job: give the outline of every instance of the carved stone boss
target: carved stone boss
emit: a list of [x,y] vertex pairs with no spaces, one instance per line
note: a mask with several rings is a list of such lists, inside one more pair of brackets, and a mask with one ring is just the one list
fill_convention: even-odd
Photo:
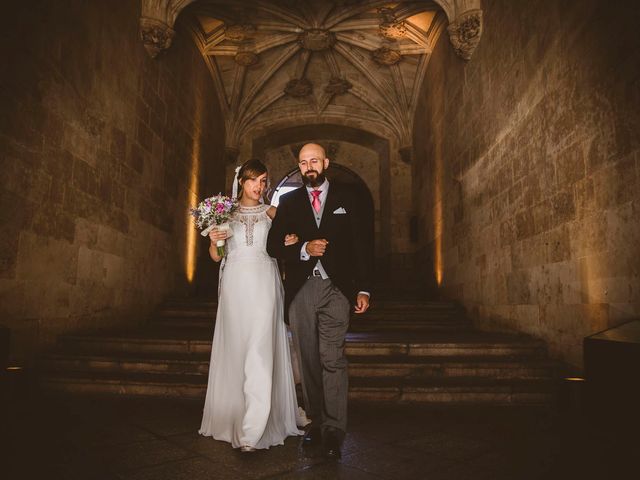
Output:
[[482,19],[482,10],[477,9],[468,11],[462,14],[452,23],[448,27],[448,31],[450,36],[450,40],[456,53],[465,60],[470,60],[470,59],[480,40],[482,33],[483,22]]
[[176,32],[170,27],[161,21],[152,18],[142,17],[140,20],[140,36],[145,48],[151,57],[154,58],[163,50],[168,49]]

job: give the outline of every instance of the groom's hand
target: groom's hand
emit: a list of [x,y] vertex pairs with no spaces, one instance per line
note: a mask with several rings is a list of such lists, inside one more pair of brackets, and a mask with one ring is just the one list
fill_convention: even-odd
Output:
[[326,246],[329,242],[325,239],[317,239],[308,242],[306,246],[306,250],[309,255],[316,257],[323,256],[326,250]]
[[363,294],[365,293],[360,293],[359,295],[358,293],[356,300],[355,313],[359,314],[363,313],[367,311],[369,307],[369,295]]
[[284,241],[284,245],[286,246],[293,245],[299,241],[299,237],[295,234],[287,234],[285,237]]

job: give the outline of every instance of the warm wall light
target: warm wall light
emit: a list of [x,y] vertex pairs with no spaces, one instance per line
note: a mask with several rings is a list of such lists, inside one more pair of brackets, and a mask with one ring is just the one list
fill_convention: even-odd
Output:
[[[200,161],[201,145],[201,121],[202,109],[201,102],[196,98],[195,105],[194,126],[189,184],[187,192],[187,204],[189,208],[196,206],[198,202],[199,194]],[[186,230],[185,259],[185,272],[188,283],[192,283],[195,275],[197,250],[197,245],[198,235],[191,216],[187,211],[185,214],[186,222],[185,226]]]
[[[197,243],[197,232],[191,216],[187,211],[186,216],[186,227],[187,235],[186,242],[185,269],[188,282],[192,284],[195,274]],[[198,202],[198,197],[199,155],[199,143],[194,138],[194,146],[192,158],[192,165],[190,175],[190,181],[189,188],[187,193],[188,197],[188,205],[192,207],[196,206]]]
[[434,208],[433,212],[434,234],[434,272],[436,280],[438,286],[441,286],[443,278],[442,238],[443,230],[443,209],[442,186],[442,160],[439,143],[437,141],[434,162]]

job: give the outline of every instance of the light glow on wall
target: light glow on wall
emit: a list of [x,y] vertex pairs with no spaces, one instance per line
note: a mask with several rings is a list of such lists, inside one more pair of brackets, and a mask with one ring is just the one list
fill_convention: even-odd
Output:
[[443,216],[442,178],[442,160],[440,143],[436,142],[436,153],[434,161],[434,201],[433,216],[434,238],[434,272],[436,281],[438,286],[442,286],[443,276],[443,271],[444,265],[442,252]]
[[[195,117],[192,147],[191,165],[189,177],[189,184],[187,192],[187,202],[188,208],[195,207],[199,201],[200,154],[201,146],[201,130],[200,126],[201,122],[202,108],[200,100],[196,99]],[[198,238],[198,232],[194,226],[192,218],[188,211],[185,214],[186,241],[185,248],[185,272],[186,278],[189,283],[193,282],[195,276]]]
[[[192,283],[195,275],[197,247],[197,232],[191,216],[187,211],[186,216],[186,229],[187,233],[186,244],[185,267],[187,282]],[[188,192],[188,204],[190,208],[198,204],[198,197],[199,157],[199,143],[194,141],[194,148],[192,158],[192,165],[190,175],[190,182]]]
[[436,281],[438,286],[441,286],[443,277],[442,241],[442,203],[441,200],[436,203],[434,210],[434,229],[435,233],[434,250],[434,270]]

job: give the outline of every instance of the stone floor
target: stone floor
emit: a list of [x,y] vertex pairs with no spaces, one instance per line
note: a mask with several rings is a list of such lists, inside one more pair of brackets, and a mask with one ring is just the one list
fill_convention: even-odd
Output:
[[328,463],[315,451],[305,451],[299,445],[299,438],[289,438],[283,446],[243,455],[226,444],[197,435],[201,413],[201,403],[152,399],[128,399],[73,397],[46,397],[36,393],[4,403],[2,436],[7,445],[2,451],[6,457],[0,464],[0,478],[10,480],[26,479],[141,480],[297,478],[304,479],[462,479],[637,478],[625,474],[621,464],[628,458],[614,436],[590,428],[574,417],[560,416],[547,408],[451,408],[351,405],[349,432],[343,448],[343,457],[340,463]]

